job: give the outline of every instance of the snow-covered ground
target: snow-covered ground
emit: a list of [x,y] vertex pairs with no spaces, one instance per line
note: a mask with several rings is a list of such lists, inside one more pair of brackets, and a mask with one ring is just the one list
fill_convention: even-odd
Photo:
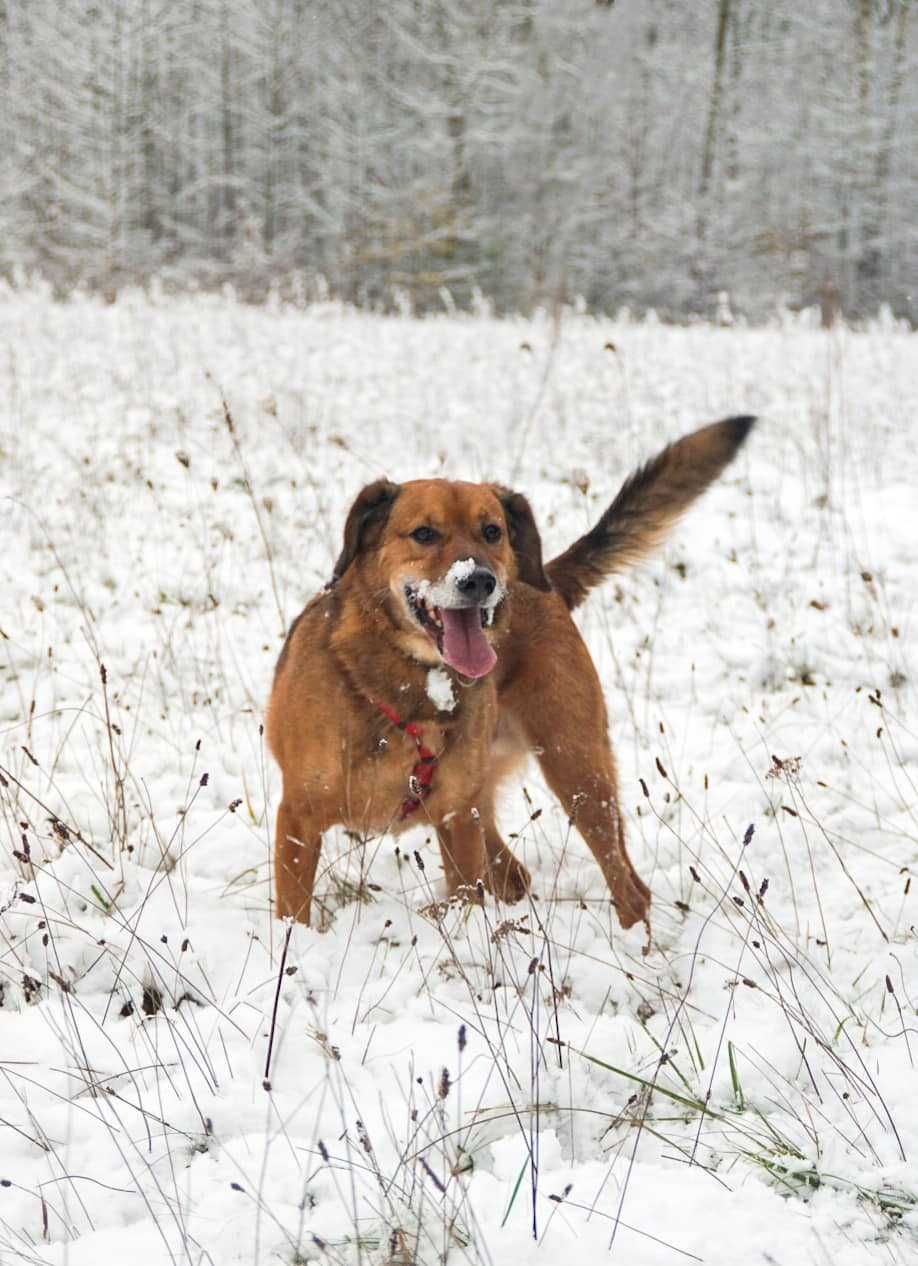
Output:
[[[225,298],[53,302],[34,291],[0,295],[0,695],[0,1262],[95,1263],[496,1263],[621,1262],[622,1266],[913,1263],[918,1253],[918,882],[918,585],[918,339],[886,323],[860,334],[789,319],[761,331],[590,320],[384,319],[334,308],[253,310]],[[283,628],[328,576],[350,498],[373,476],[496,478],[530,495],[551,557],[600,512],[630,468],[672,437],[730,412],[762,416],[744,452],[649,566],[606,584],[579,617],[606,686],[633,859],[654,892],[654,944],[643,958],[641,930],[619,931],[592,858],[532,769],[506,795],[502,820],[537,881],[532,905],[425,912],[439,892],[439,852],[424,837],[327,840],[318,898],[323,930],[295,927],[284,957],[284,926],[270,917],[270,853],[279,782],[261,737],[263,708]]]

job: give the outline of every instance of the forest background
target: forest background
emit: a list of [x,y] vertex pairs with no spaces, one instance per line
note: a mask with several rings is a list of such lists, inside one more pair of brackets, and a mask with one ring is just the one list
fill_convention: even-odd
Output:
[[910,0],[740,0],[624,2],[585,0],[248,0],[0,0],[0,275],[41,274],[63,295],[79,285],[107,293],[156,278],[169,289],[233,287],[241,297],[324,297],[417,312],[479,304],[521,313],[582,300],[595,313],[654,310],[667,319],[738,314],[760,322],[781,306],[819,306],[823,320],[871,315],[883,304],[915,324],[918,190],[916,27]]

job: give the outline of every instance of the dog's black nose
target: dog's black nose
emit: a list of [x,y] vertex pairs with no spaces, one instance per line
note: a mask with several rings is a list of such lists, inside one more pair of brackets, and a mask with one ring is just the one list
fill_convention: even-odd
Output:
[[481,604],[492,595],[497,585],[497,577],[486,567],[475,567],[468,575],[457,581],[457,589],[472,602]]

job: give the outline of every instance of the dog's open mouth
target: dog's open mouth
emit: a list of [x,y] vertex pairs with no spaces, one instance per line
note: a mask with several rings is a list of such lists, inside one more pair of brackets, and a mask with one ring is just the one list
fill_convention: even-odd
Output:
[[417,586],[405,585],[405,596],[409,610],[417,622],[436,646],[445,663],[464,676],[475,679],[484,676],[492,670],[498,659],[483,630],[493,623],[495,607],[475,604],[449,607],[433,605]]

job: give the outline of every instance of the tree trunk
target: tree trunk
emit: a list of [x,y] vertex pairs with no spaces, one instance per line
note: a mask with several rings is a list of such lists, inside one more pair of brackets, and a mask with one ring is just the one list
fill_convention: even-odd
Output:
[[727,34],[731,19],[731,0],[719,0],[717,24],[715,38],[715,71],[703,148],[701,177],[699,191],[702,198],[706,195],[712,172],[717,131],[721,107]]

